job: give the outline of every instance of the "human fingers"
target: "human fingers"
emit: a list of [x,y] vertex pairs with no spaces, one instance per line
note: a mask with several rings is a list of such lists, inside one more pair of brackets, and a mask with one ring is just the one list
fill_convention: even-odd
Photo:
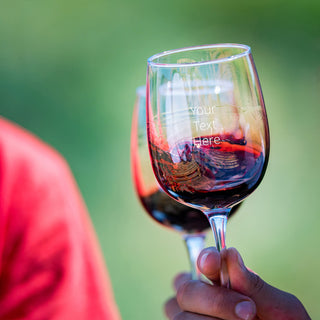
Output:
[[254,303],[250,298],[232,290],[223,287],[212,285],[199,281],[187,281],[180,286],[177,293],[177,300],[180,307],[183,311],[185,311],[227,320],[240,320],[238,319],[249,320],[254,319],[256,312],[256,308]]
[[303,320],[310,319],[310,318],[302,304],[296,297],[291,294],[280,290],[266,283],[256,274],[248,270],[245,266],[241,256],[235,248],[229,248],[226,253],[226,260],[232,289],[247,296],[252,298],[256,305],[258,317],[264,320],[282,319]]
[[197,264],[199,269],[201,273],[207,277],[210,280],[215,283],[219,283],[220,279],[221,256],[217,249],[214,247],[210,247],[201,251],[201,252],[197,260]]
[[164,307],[164,311],[167,318],[171,320],[175,318],[174,317],[180,313],[181,313],[181,310],[179,306],[175,297],[174,298],[170,298],[165,304]]
[[[181,310],[179,306],[175,297],[172,298],[171,298],[165,303],[164,307],[164,311],[168,319],[172,319],[179,313],[181,313]],[[177,291],[180,286],[187,281],[191,279],[191,274],[187,273],[180,273],[174,278],[173,283],[174,290]]]
[[189,273],[181,273],[179,274],[174,278],[173,285],[175,291],[177,291],[181,285],[187,281],[191,280],[191,274]]

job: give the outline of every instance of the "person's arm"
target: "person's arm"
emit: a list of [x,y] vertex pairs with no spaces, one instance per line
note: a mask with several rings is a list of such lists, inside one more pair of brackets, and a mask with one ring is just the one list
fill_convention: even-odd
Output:
[[242,319],[249,320],[310,320],[310,318],[300,301],[294,296],[290,294],[273,287],[265,282],[257,275],[246,268],[240,255],[235,248],[226,249],[223,254],[227,264],[232,290],[224,288],[219,286],[220,253],[214,248],[208,248],[203,250],[198,259],[198,266],[200,270],[206,277],[212,281],[213,285],[199,281],[191,281],[189,275],[183,274],[179,276],[175,279],[175,287],[177,291],[177,296],[169,300],[165,306],[165,310],[167,317],[171,320],[211,320],[215,319],[234,320],[238,320]]
[[20,320],[88,320],[119,320],[119,316],[103,259],[86,207],[68,166],[62,157],[53,150],[28,133],[0,119],[1,132],[0,137],[0,292],[0,318]]

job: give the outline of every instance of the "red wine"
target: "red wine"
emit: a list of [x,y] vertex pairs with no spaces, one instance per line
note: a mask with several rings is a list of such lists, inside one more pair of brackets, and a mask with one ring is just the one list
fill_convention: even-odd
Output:
[[160,184],[171,196],[184,202],[206,210],[222,207],[229,207],[241,201],[253,191],[258,185],[263,177],[267,164],[267,160],[263,151],[260,146],[248,143],[244,138],[239,139],[232,135],[226,135],[218,136],[205,136],[179,142],[171,148],[162,148],[150,142],[150,151],[153,163],[153,168]]
[[[201,232],[210,227],[207,217],[200,211],[192,208],[188,206],[182,204],[171,198],[163,191],[160,189],[148,196],[140,196],[141,201],[146,210],[153,219],[165,226],[181,231],[188,233],[194,233]],[[232,208],[230,215],[234,214],[239,208],[240,203]]]
[[200,211],[187,206],[182,204],[171,198],[162,190],[159,190],[148,196],[140,197],[141,201],[149,215],[158,222],[165,226],[184,232],[191,233],[201,232],[210,227],[207,217]]

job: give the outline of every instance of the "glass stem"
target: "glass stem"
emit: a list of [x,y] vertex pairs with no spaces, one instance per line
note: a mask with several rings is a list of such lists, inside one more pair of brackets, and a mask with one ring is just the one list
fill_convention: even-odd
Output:
[[221,254],[220,278],[221,286],[225,287],[230,288],[230,284],[228,271],[227,266],[223,252],[226,247],[225,239],[226,235],[226,229],[227,221],[230,210],[231,209],[225,208],[221,209],[215,209],[205,213],[209,220],[214,236],[217,249]]
[[191,268],[191,272],[192,280],[198,280],[201,278],[201,274],[197,266],[197,259],[200,253],[204,248],[205,242],[205,234],[203,233],[199,233],[197,234],[187,234],[183,236],[187,249]]

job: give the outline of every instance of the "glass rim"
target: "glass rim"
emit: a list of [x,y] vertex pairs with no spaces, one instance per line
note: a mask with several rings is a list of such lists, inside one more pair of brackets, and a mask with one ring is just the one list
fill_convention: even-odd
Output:
[[[147,62],[148,66],[165,67],[189,67],[209,64],[213,64],[225,62],[235,60],[245,56],[251,54],[251,47],[247,45],[243,44],[229,43],[222,43],[218,44],[202,45],[196,46],[192,46],[176,49],[165,51],[155,54],[148,58]],[[240,53],[228,56],[229,57],[214,59],[212,60],[200,61],[189,63],[164,63],[154,62],[155,59],[169,55],[182,52],[190,51],[194,51],[202,49],[209,49],[212,48],[240,48],[245,50]]]

